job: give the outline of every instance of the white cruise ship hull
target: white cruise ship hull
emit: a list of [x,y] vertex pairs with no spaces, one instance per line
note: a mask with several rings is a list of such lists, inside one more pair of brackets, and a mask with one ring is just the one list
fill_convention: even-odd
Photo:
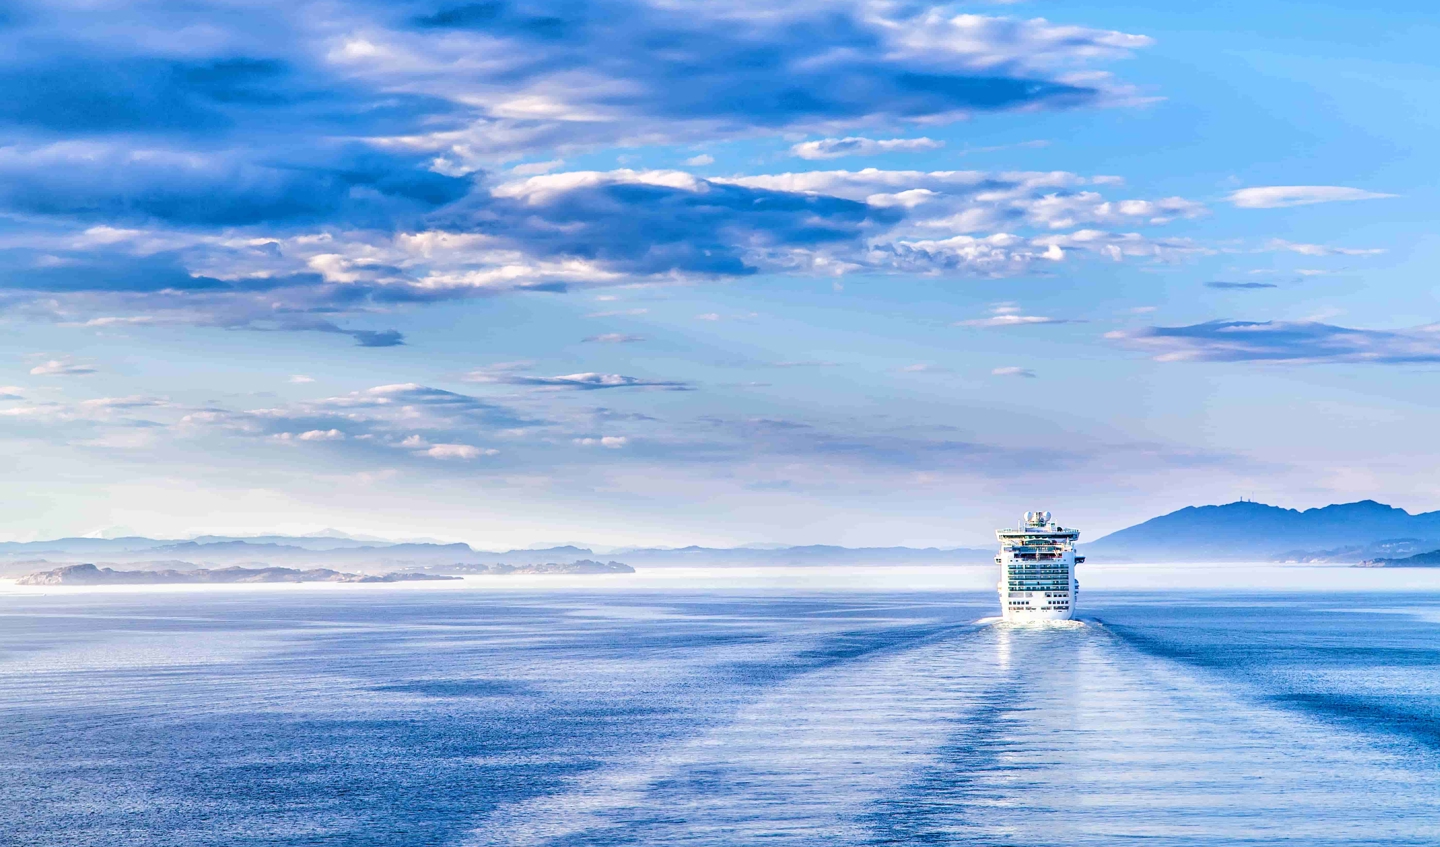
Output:
[[1049,512],[1028,512],[1019,528],[996,530],[1001,547],[995,561],[1000,567],[998,590],[1003,620],[1014,622],[1034,622],[1070,620],[1074,617],[1078,586],[1075,576],[1075,565],[1084,559],[1075,554],[1074,544],[1080,534],[1077,530],[1061,527],[1051,521]]
[[1019,610],[1012,610],[1007,608],[1002,619],[1008,622],[1038,622],[1064,620],[1073,620],[1073,610],[1069,609],[1062,611],[1052,609],[1034,610],[1027,609]]

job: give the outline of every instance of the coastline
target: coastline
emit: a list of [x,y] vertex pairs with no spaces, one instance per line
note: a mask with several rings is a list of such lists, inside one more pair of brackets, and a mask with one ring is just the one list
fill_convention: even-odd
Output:
[[[138,594],[380,591],[399,592],[466,591],[497,593],[629,594],[697,592],[775,594],[800,593],[961,593],[982,592],[994,594],[998,568],[994,565],[844,565],[804,566],[686,568],[680,567],[636,568],[633,574],[501,574],[467,575],[452,581],[381,583],[252,583],[77,586],[20,586],[12,578],[0,579],[0,596],[75,595],[86,593]],[[1168,590],[1315,594],[1338,593],[1440,591],[1440,568],[1358,568],[1342,564],[1223,563],[1085,564],[1076,567],[1080,588],[1077,612],[1084,614],[1086,592],[1132,591],[1161,592]]]

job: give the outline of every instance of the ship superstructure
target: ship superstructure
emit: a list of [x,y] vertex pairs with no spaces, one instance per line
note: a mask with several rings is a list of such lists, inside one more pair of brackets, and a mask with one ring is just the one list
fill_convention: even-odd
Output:
[[1004,619],[1010,621],[1068,620],[1073,617],[1078,585],[1075,575],[1075,565],[1084,561],[1084,557],[1076,555],[1074,545],[1080,535],[1078,530],[1062,527],[1053,522],[1049,511],[1028,511],[1018,528],[996,530],[1001,547],[995,561],[1000,567],[999,595]]

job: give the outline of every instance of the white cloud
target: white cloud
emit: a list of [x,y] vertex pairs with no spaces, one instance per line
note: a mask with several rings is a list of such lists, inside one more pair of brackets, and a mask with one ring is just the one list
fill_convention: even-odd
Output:
[[425,451],[425,455],[439,459],[460,459],[465,460],[474,459],[483,456],[491,456],[496,455],[500,452],[495,449],[484,449],[464,444],[435,444]]
[[992,314],[989,318],[974,319],[956,322],[955,326],[992,327],[1002,327],[1047,324],[1058,324],[1076,322],[1071,319],[1066,319],[1043,316],[1023,314],[1020,306],[1012,303],[1001,303],[992,308]]
[[304,375],[297,374],[290,376],[288,381],[293,384],[302,384],[313,383],[315,380],[311,377]]
[[713,164],[715,160],[710,154],[701,154],[687,159],[683,163],[689,166],[707,166]]
[[82,401],[79,405],[83,408],[92,409],[126,409],[165,406],[168,402],[161,398],[138,395],[133,395],[122,397],[109,397],[95,398]]
[[311,430],[303,432],[298,436],[298,440],[311,442],[324,441],[334,441],[343,440],[347,437],[341,430],[332,428],[327,430]]
[[1228,198],[1236,207],[1255,209],[1281,208],[1330,202],[1391,198],[1398,195],[1370,191],[1356,188],[1336,186],[1268,186],[1242,189],[1232,192]]
[[943,148],[944,143],[924,137],[909,139],[891,139],[879,140],[862,137],[829,138],[795,144],[791,148],[791,153],[800,158],[810,160],[823,160],[855,155],[870,155],[895,152],[921,152]]
[[297,434],[290,431],[286,431],[275,433],[269,436],[273,440],[284,443],[291,444],[299,442],[324,442],[343,441],[348,437],[340,429],[332,429],[326,430],[309,430]]
[[1037,374],[1033,370],[1016,366],[1006,366],[992,369],[991,374],[997,376],[1003,376],[1029,378],[1036,378]]
[[604,436],[599,438],[592,437],[576,438],[572,440],[575,444],[583,446],[599,446],[611,449],[620,449],[627,445],[629,440],[626,436]]

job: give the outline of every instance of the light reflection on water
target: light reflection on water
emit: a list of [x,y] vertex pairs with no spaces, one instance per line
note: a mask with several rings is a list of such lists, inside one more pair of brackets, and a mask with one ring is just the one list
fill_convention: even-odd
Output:
[[1087,592],[1082,621],[1040,626],[978,623],[994,606],[993,593],[624,593],[441,592],[159,592],[7,595],[0,625],[0,843],[36,845],[490,845],[729,844],[1329,845],[1440,844],[1440,594],[1324,595]]

